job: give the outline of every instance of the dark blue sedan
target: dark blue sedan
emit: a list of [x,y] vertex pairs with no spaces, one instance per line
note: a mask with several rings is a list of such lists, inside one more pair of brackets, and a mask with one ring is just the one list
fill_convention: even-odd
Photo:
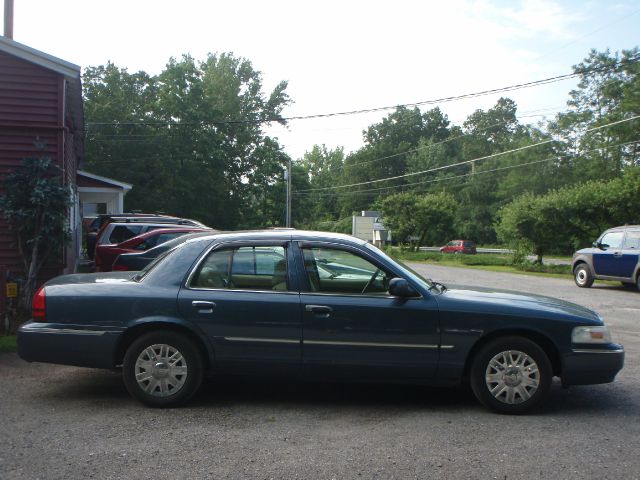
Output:
[[556,299],[512,292],[447,287],[422,277],[369,244],[346,235],[288,230],[272,230],[260,232],[215,233],[187,240],[139,271],[68,275],[51,280],[34,295],[33,320],[19,328],[18,353],[24,360],[103,368],[122,367],[125,385],[132,395],[150,406],[174,406],[185,402],[197,392],[205,373],[285,374],[346,380],[404,382],[449,386],[468,380],[478,400],[498,413],[521,413],[537,405],[547,395],[553,376],[560,377],[564,385],[610,383],[624,364],[624,347],[611,341],[610,333],[597,312]]

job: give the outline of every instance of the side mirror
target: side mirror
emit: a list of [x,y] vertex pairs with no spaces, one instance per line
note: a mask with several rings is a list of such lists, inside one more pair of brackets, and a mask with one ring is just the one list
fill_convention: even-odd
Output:
[[388,290],[391,295],[403,298],[407,298],[416,297],[420,294],[408,283],[406,279],[402,278],[394,278],[390,280]]

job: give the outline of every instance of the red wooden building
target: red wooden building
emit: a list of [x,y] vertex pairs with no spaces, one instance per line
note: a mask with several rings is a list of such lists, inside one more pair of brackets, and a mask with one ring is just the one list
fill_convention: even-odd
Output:
[[[44,278],[59,274],[73,272],[77,267],[80,237],[80,208],[76,183],[77,171],[84,154],[84,126],[80,67],[4,37],[0,36],[0,178],[21,165],[23,158],[49,156],[61,167],[64,183],[69,186],[73,196],[73,203],[68,213],[69,223],[72,233],[72,242],[58,258],[51,262],[43,273]],[[5,299],[4,282],[8,274],[21,276],[23,266],[18,254],[13,236],[4,219],[0,217],[0,314],[4,309],[2,304]]]

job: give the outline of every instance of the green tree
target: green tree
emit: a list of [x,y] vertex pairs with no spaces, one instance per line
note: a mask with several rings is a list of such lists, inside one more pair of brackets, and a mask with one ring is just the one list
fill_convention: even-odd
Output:
[[[640,114],[640,65],[638,61],[640,50],[636,48],[613,54],[608,50],[601,52],[592,49],[586,58],[574,68],[574,72],[582,74],[577,88],[571,91],[567,111],[558,114],[555,120],[549,124],[550,131],[565,138],[565,151],[571,154],[571,158],[565,162],[574,168],[576,178],[581,180],[596,179],[610,179],[619,176],[626,167],[633,165],[639,160],[638,143],[621,147],[617,145],[637,140],[638,121],[628,122],[604,128],[597,127]],[[593,129],[586,133],[580,133],[589,129]]]
[[87,153],[87,168],[97,173],[115,177],[133,184],[134,188],[126,197],[127,208],[148,211],[159,211],[197,219],[217,228],[257,227],[279,224],[282,217],[274,206],[288,158],[276,140],[265,135],[263,128],[270,122],[285,123],[281,116],[282,109],[289,103],[285,82],[281,82],[268,94],[263,93],[262,75],[254,69],[250,61],[225,53],[208,55],[203,62],[186,55],[179,59],[172,58],[159,75],[151,76],[143,72],[132,74],[111,64],[87,69],[84,77],[86,118],[90,125]]
[[623,176],[609,181],[591,181],[574,186],[569,186],[537,196],[528,192],[519,197],[501,209],[498,215],[499,221],[495,227],[500,239],[510,245],[526,243],[531,247],[541,264],[543,256],[551,252],[560,252],[567,253],[578,247],[588,244],[602,231],[613,226],[640,222],[640,167],[628,168]]
[[69,232],[67,224],[67,214],[70,203],[70,189],[63,185],[59,169],[50,158],[44,158],[28,158],[23,161],[23,167],[5,176],[4,184],[5,195],[0,198],[0,208],[16,238],[16,242],[24,267],[25,279],[21,289],[19,302],[23,310],[28,311],[37,285],[38,275],[45,263],[55,255],[60,254],[62,247],[69,241]]
[[313,207],[305,215],[312,225],[314,222],[333,221],[339,219],[338,198],[330,188],[337,185],[344,166],[344,150],[340,147],[333,150],[329,149],[324,145],[315,145],[310,151],[306,152],[298,164],[307,174],[310,189],[325,189],[308,192],[300,192],[299,198],[305,197]]
[[378,206],[382,212],[386,227],[392,231],[392,235],[402,243],[411,242],[416,249],[421,245],[442,243],[451,237],[454,233],[453,227],[457,204],[453,196],[445,192],[432,193],[434,194],[418,195],[407,193],[401,193],[389,196],[379,202]]

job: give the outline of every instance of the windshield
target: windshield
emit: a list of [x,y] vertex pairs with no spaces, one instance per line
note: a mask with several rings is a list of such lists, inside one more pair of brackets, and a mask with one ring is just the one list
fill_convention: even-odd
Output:
[[397,260],[393,259],[383,251],[371,244],[367,243],[365,246],[376,253],[380,256],[386,259],[397,266],[406,277],[424,286],[425,288],[430,289],[434,286],[434,282],[431,279],[424,277],[403,263]]

